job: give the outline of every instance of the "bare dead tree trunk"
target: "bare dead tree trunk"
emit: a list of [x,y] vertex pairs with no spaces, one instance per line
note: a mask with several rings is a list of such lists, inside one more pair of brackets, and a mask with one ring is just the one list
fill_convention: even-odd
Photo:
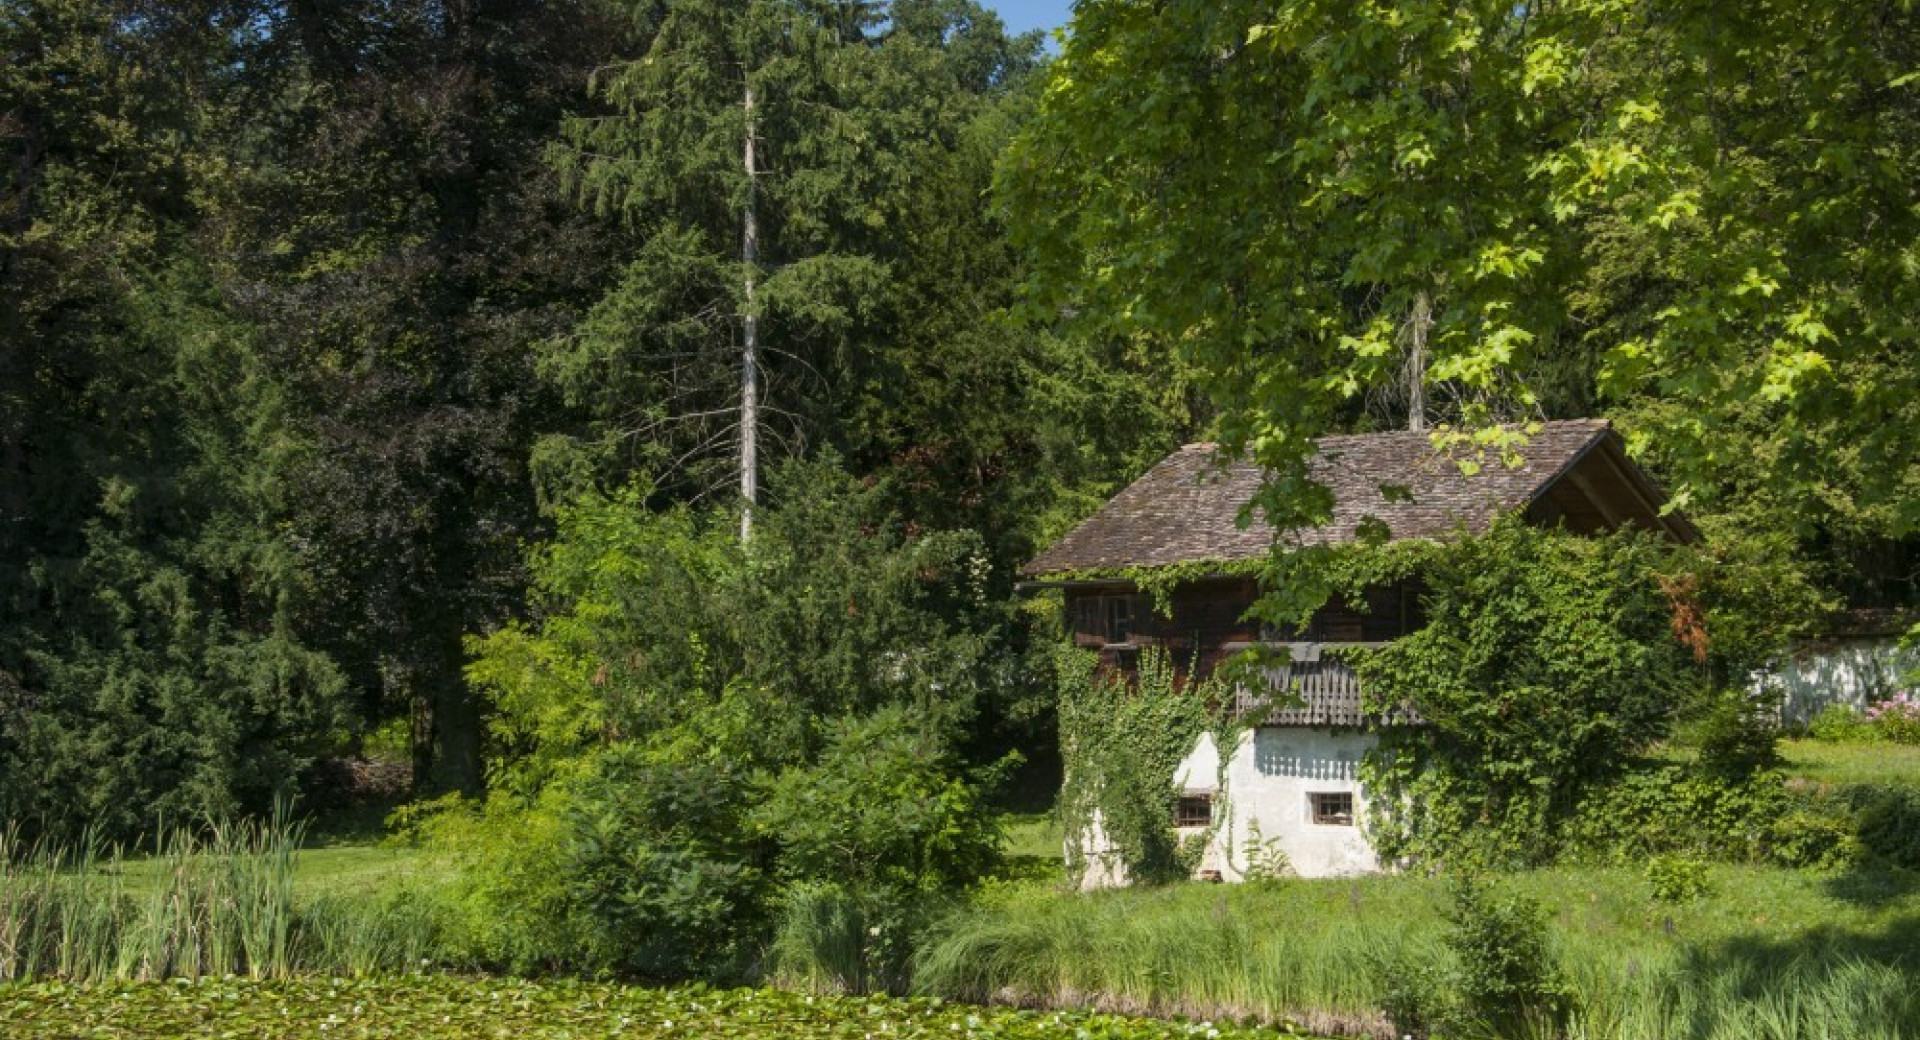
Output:
[[740,421],[740,488],[742,500],[741,537],[742,542],[750,540],[754,508],[757,501],[757,443],[759,404],[759,378],[757,352],[757,315],[754,298],[759,232],[757,218],[754,99],[753,89],[749,80],[744,91],[745,124],[744,143],[744,166],[747,179],[747,190],[742,249],[745,294],[744,299]]
[[1424,289],[1416,294],[1409,319],[1407,371],[1406,376],[1408,383],[1408,430],[1418,432],[1426,429],[1426,399],[1424,383],[1427,360],[1427,339],[1432,323],[1430,294]]

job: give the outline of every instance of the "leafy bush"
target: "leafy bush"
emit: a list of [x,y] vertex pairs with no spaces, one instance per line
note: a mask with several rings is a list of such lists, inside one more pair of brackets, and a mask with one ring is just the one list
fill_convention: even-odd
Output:
[[855,986],[899,987],[912,923],[926,893],[964,885],[993,864],[996,833],[979,791],[992,778],[951,752],[987,689],[1005,686],[1014,656],[998,643],[1000,615],[986,597],[978,539],[967,533],[912,531],[884,509],[885,488],[857,484],[823,463],[776,470],[749,544],[737,540],[737,515],[647,511],[645,487],[561,509],[559,536],[534,557],[539,620],[476,640],[471,677],[494,698],[495,788],[483,811],[459,811],[424,833],[470,855],[464,899],[483,953],[496,963],[661,978],[739,979],[755,972],[778,929],[788,955],[801,948],[802,923],[857,921]]
[[1554,834],[1588,794],[1616,779],[1636,751],[1666,732],[1675,705],[1699,679],[1682,646],[1673,638],[1673,605],[1655,578],[1667,560],[1667,548],[1642,535],[1622,534],[1596,540],[1536,529],[1512,520],[1436,553],[1426,566],[1428,626],[1356,661],[1370,709],[1380,711],[1411,705],[1427,725],[1385,734],[1380,749],[1363,764],[1363,778],[1374,791],[1374,842],[1383,858],[1494,864],[1537,864],[1558,852],[1543,836]]
[[1920,744],[1920,697],[1911,691],[1902,691],[1868,707],[1866,716],[1875,728],[1885,739],[1902,744]]
[[998,819],[979,795],[993,777],[968,778],[963,764],[947,750],[939,732],[898,706],[867,717],[834,723],[818,761],[785,770],[750,817],[752,827],[779,847],[778,871],[789,883],[775,950],[781,973],[802,976],[810,985],[835,991],[903,993],[908,989],[912,951],[930,908],[989,873],[1000,860]]
[[1742,862],[1759,862],[1769,857],[1770,827],[1788,803],[1783,777],[1775,771],[1731,778],[1686,765],[1637,763],[1614,782],[1592,793],[1562,831],[1567,849],[1584,857],[1609,862],[1636,863],[1652,856],[1666,854]]
[[1834,742],[1866,742],[1881,739],[1881,732],[1865,714],[1848,704],[1835,703],[1826,706],[1809,721],[1808,734],[1815,739]]
[[1858,837],[1855,815],[1841,800],[1829,797],[1808,798],[1802,795],[1792,807],[1772,822],[1767,831],[1767,857],[1771,862],[1790,867],[1825,870],[1847,866],[1860,858],[1862,847]]
[[1712,889],[1707,864],[1702,860],[1677,856],[1656,856],[1647,862],[1646,874],[1654,899],[1661,902],[1674,903],[1689,902],[1706,895]]
[[1696,691],[1681,708],[1675,733],[1676,742],[1696,751],[1696,765],[1700,772],[1733,782],[1779,766],[1778,691],[1767,687],[1758,691],[1735,688],[1710,688]]
[[[1363,549],[1338,569],[1346,586],[1413,573],[1425,584],[1426,627],[1356,661],[1369,711],[1414,710],[1426,725],[1389,730],[1362,766],[1362,779],[1380,795],[1371,800],[1373,842],[1384,858],[1457,865],[1506,867],[1542,864],[1569,850],[1605,857],[1672,850],[1749,859],[1758,854],[1778,785],[1774,691],[1751,692],[1748,676],[1803,625],[1819,602],[1800,567],[1769,542],[1730,535],[1706,546],[1677,546],[1628,530],[1597,539],[1539,529],[1509,517],[1484,534],[1416,552]],[[1692,761],[1671,769],[1646,762],[1640,754],[1669,736],[1693,751]],[[1676,796],[1696,816],[1677,816],[1667,803]]]
[[1445,945],[1456,958],[1451,983],[1452,1005],[1441,1012],[1438,1020],[1447,1024],[1445,1035],[1502,1038],[1532,1033],[1558,1035],[1570,1011],[1570,992],[1549,939],[1545,912],[1535,901],[1510,893],[1504,894],[1469,876],[1454,881]]
[[1888,785],[1856,788],[1852,795],[1857,806],[1857,833],[1861,844],[1873,853],[1899,866],[1920,871],[1920,789]]

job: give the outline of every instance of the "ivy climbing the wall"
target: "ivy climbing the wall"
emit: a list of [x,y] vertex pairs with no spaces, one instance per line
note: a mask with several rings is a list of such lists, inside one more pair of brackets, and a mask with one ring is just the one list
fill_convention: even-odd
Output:
[[[1068,840],[1068,870],[1077,885],[1092,870],[1110,871],[1138,884],[1158,884],[1190,877],[1210,832],[1183,840],[1175,826],[1178,768],[1204,734],[1213,734],[1219,748],[1232,748],[1238,741],[1237,727],[1230,714],[1232,702],[1227,684],[1215,679],[1193,680],[1178,673],[1168,652],[1151,647],[1141,653],[1136,677],[1100,667],[1095,655],[1063,647],[1058,658],[1059,718],[1065,778],[1060,804]],[[1218,800],[1214,819],[1222,817]]]
[[[1760,547],[1731,538],[1715,547],[1682,547],[1631,531],[1595,538],[1539,529],[1510,518],[1483,534],[1418,552],[1427,627],[1355,660],[1370,713],[1411,707],[1424,724],[1385,731],[1379,748],[1362,764],[1362,780],[1374,792],[1371,837],[1383,859],[1495,867],[1534,865],[1558,856],[1583,805],[1647,763],[1642,754],[1668,736],[1683,736],[1693,757],[1684,771],[1717,788],[1739,788],[1771,765],[1774,728],[1749,676],[1818,605],[1803,577]],[[1382,565],[1398,571],[1415,557],[1405,551]],[[1344,577],[1364,577],[1365,567],[1349,561]]]

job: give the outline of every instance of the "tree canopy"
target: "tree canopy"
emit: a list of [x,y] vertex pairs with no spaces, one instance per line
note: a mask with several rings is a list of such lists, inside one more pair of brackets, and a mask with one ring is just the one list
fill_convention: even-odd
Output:
[[1611,410],[1626,422],[1635,452],[1658,460],[1682,507],[1737,508],[1762,495],[1769,520],[1805,532],[1825,523],[1864,522],[1881,536],[1908,536],[1920,523],[1920,442],[1916,442],[1916,163],[1920,40],[1906,0],[1841,5],[1747,4],[1736,10],[1691,0],[1182,2],[1081,4],[1034,120],[1016,143],[1000,176],[1016,235],[1033,248],[1041,290],[1093,326],[1150,338],[1190,360],[1221,412],[1220,433],[1276,470],[1266,505],[1284,519],[1313,521],[1328,503],[1303,481],[1310,440],[1340,423],[1405,421],[1407,353],[1419,347],[1438,417],[1483,449],[1503,443],[1495,423]]

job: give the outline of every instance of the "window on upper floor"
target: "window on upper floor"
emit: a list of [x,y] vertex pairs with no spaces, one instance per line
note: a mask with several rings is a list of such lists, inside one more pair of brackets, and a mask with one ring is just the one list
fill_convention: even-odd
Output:
[[1148,608],[1146,597],[1136,594],[1085,594],[1073,598],[1071,625],[1076,636],[1108,645],[1131,643],[1137,626],[1146,620]]

